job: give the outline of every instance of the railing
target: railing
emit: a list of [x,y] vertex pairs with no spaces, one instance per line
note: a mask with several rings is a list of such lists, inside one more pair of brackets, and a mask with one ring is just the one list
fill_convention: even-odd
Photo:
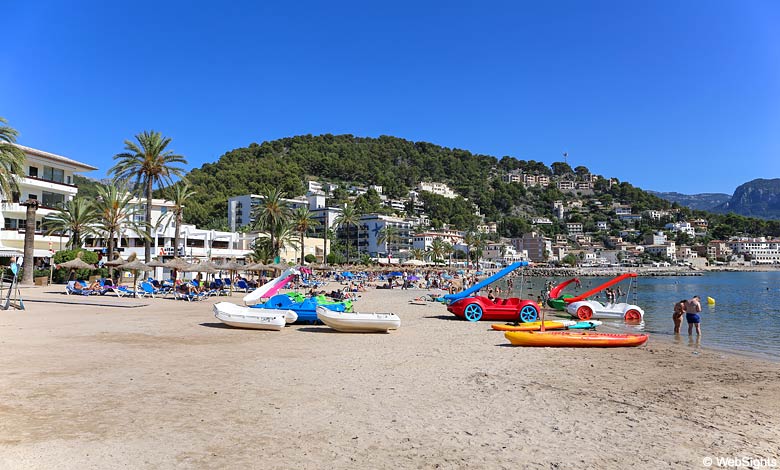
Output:
[[78,187],[75,185],[57,181],[53,180],[46,179],[34,176],[26,175],[24,177],[32,180],[50,183],[58,184],[69,187],[76,188]]

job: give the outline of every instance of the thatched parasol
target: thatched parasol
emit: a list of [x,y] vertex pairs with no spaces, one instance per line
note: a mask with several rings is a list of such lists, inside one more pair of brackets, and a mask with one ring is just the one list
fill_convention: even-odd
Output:
[[60,268],[75,269],[95,269],[94,265],[86,263],[79,257],[74,259],[60,264],[59,266]]
[[172,277],[174,280],[177,279],[178,271],[182,271],[186,269],[190,264],[184,260],[180,258],[175,258],[168,261],[163,264],[164,267],[172,268]]
[[246,271],[261,271],[271,269],[270,267],[262,263],[252,263],[248,265],[246,265],[243,269]]
[[269,268],[281,271],[283,271],[290,268],[290,265],[283,263],[275,263],[268,266]]
[[120,266],[128,262],[120,257],[113,260],[104,262],[104,266],[116,267]]
[[119,266],[122,270],[129,270],[133,271],[134,277],[134,283],[133,288],[134,294],[132,295],[136,296],[137,284],[138,271],[145,271],[149,270],[149,266],[139,260],[133,260]]
[[162,267],[166,267],[165,263],[157,259],[153,259],[155,260],[151,260],[149,263],[145,264],[150,268]]

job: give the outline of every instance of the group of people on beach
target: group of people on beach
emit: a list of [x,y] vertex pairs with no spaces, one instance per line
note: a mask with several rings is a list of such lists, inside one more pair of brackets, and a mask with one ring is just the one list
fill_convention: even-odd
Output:
[[682,317],[685,316],[688,324],[688,336],[692,335],[694,327],[697,335],[701,335],[700,322],[701,324],[701,318],[699,314],[702,310],[700,299],[698,295],[689,300],[685,299],[681,300],[675,304],[673,316],[674,326],[674,333],[679,336],[682,323]]

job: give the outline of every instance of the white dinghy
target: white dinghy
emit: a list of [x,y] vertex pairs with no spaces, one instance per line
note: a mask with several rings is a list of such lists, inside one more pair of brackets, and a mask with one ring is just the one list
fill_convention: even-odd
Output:
[[371,313],[337,312],[318,305],[317,310],[317,315],[318,319],[331,328],[341,332],[386,332],[392,329],[398,329],[401,323],[400,319],[396,314],[390,313]]
[[297,314],[291,310],[268,309],[244,307],[227,302],[220,302],[213,305],[213,310],[216,318],[228,325],[241,328],[273,330],[279,331],[284,327],[286,323],[292,323],[297,320]]

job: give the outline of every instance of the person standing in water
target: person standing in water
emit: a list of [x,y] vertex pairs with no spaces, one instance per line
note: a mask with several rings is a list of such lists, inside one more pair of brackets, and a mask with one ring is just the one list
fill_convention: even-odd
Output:
[[699,314],[702,310],[700,301],[699,296],[694,296],[691,300],[687,301],[685,307],[686,319],[688,323],[688,336],[692,335],[693,328],[695,324],[696,334],[701,336],[701,332],[700,325],[701,319]]
[[674,320],[674,334],[679,336],[681,328],[682,319],[686,311],[686,301],[684,298],[674,305],[673,322]]

